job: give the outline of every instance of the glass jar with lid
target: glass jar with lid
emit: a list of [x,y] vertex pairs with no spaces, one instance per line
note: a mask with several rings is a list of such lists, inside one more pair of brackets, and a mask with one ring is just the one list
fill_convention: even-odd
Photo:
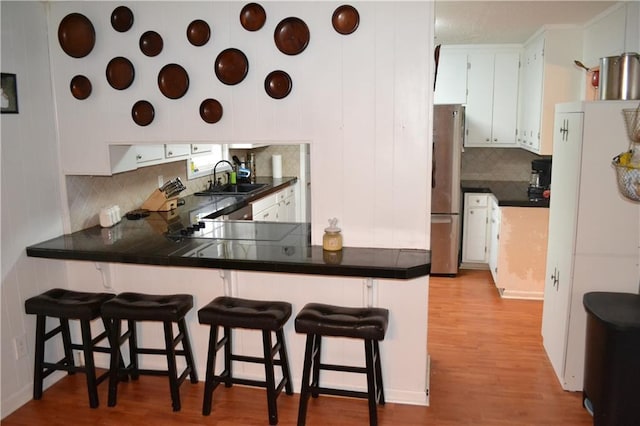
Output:
[[323,236],[323,249],[327,251],[337,251],[342,250],[343,239],[340,228],[336,226],[337,222],[337,218],[329,219],[329,227],[325,228],[325,232]]

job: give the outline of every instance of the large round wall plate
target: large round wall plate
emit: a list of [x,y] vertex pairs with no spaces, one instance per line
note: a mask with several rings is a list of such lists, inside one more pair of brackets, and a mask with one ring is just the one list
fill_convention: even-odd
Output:
[[217,122],[221,119],[223,112],[223,108],[219,101],[210,98],[202,101],[201,105],[199,110],[201,118],[206,122],[212,124]]
[[209,25],[203,20],[193,20],[188,26],[187,29],[187,38],[190,43],[195,46],[202,46],[208,42],[211,33]]
[[249,3],[243,7],[240,13],[240,20],[241,24],[246,30],[251,31],[256,31],[262,28],[266,20],[266,13],[264,9],[260,4],[256,3]]
[[76,58],[81,58],[87,56],[92,50],[95,44],[96,35],[93,25],[87,17],[79,13],[72,13],[65,16],[60,22],[58,30],[58,37],[60,45],[64,52],[70,56]]
[[70,85],[70,90],[75,99],[83,100],[89,97],[92,91],[92,85],[90,81],[86,76],[82,75],[77,75],[72,78]]
[[241,82],[247,76],[249,65],[248,60],[245,54],[237,48],[229,48],[222,51],[217,57],[215,61],[215,73],[218,79],[223,83],[229,85],[235,85]]
[[175,63],[171,63],[164,66],[160,71],[158,75],[158,85],[162,94],[171,99],[177,99],[182,97],[187,92],[189,85],[189,78],[185,69],[181,66]]
[[343,5],[336,8],[332,16],[332,24],[334,29],[339,33],[345,35],[353,33],[359,27],[359,13],[353,6],[347,5]]
[[111,15],[111,24],[114,29],[119,32],[125,32],[129,30],[132,26],[134,21],[134,17],[132,11],[128,7],[124,6],[119,6],[114,9]]
[[149,102],[145,100],[139,100],[133,105],[131,113],[133,121],[137,124],[141,126],[146,126],[150,124],[153,120],[155,115],[155,111],[153,105]]
[[285,71],[279,70],[270,72],[265,79],[264,85],[266,93],[271,97],[275,99],[281,99],[287,96],[291,92],[292,86],[292,81],[289,75]]
[[139,42],[140,51],[147,56],[152,57],[156,56],[162,52],[163,46],[163,40],[161,36],[157,32],[153,31],[147,31],[141,35]]
[[108,82],[114,89],[121,90],[127,89],[131,85],[134,80],[135,72],[133,65],[127,58],[121,57],[114,57],[108,64],[106,68],[106,77]]
[[304,51],[308,44],[310,39],[310,33],[306,23],[299,18],[295,17],[290,17],[282,20],[276,27],[274,34],[274,40],[277,47],[281,52],[290,55],[296,55]]

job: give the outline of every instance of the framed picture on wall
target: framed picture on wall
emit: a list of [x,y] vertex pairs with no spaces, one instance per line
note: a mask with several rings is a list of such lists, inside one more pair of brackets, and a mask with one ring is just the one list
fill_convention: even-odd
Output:
[[16,74],[1,73],[0,80],[0,113],[18,113],[18,106],[17,87]]

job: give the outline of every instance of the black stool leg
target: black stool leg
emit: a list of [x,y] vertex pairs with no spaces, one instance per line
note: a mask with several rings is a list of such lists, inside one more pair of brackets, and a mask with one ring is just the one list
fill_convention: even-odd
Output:
[[110,368],[108,394],[108,406],[111,407],[115,406],[117,402],[117,390],[119,378],[119,367],[122,362],[120,349],[121,343],[121,319],[114,319],[110,321],[109,327],[110,357]]
[[172,322],[168,321],[163,321],[164,327],[165,343],[169,382],[173,411],[180,411],[181,408],[177,372],[176,358],[173,335]]
[[233,366],[231,358],[232,358],[232,331],[231,327],[224,327],[224,335],[226,339],[226,342],[224,346],[225,362],[225,372],[223,373],[225,376],[225,387],[229,388],[233,386],[232,380],[233,376],[232,371],[232,366]]
[[36,326],[35,358],[34,367],[34,381],[33,398],[36,400],[41,400],[43,389],[43,368],[44,358],[45,338],[46,316],[42,315],[37,315]]
[[374,354],[373,341],[366,339],[364,342],[365,348],[366,368],[369,414],[370,426],[377,426],[377,414],[376,391],[376,384],[374,360]]
[[92,345],[92,341],[90,323],[88,320],[80,320],[82,339],[85,367],[85,372],[89,398],[89,404],[91,408],[96,408],[99,404],[95,367]]
[[292,384],[289,364],[288,359],[287,351],[284,334],[282,328],[276,332],[277,341],[279,342],[280,346],[279,354],[281,363],[283,377],[286,379],[285,387],[285,391],[287,395],[293,395],[293,388]]
[[271,331],[265,330],[262,331],[263,339],[263,352],[264,356],[265,378],[267,397],[269,420],[269,425],[276,425],[278,422],[276,400],[277,396],[275,388],[274,365],[272,340]]
[[375,367],[376,377],[378,404],[383,405],[385,404],[384,390],[382,374],[381,361],[379,346],[379,343],[376,339],[373,343],[374,345]]
[[203,415],[209,415],[211,411],[212,400],[213,392],[217,383],[214,378],[215,372],[215,367],[217,351],[218,335],[218,326],[212,324],[210,328],[209,346],[208,351],[204,395],[202,411]]
[[133,381],[139,379],[138,347],[137,336],[137,331],[136,322],[133,320],[127,320],[128,326],[128,331],[130,367],[130,375]]
[[188,331],[185,319],[183,318],[178,321],[178,325],[179,331],[182,336],[182,345],[186,360],[186,364],[190,371],[189,372],[190,380],[192,384],[198,383],[198,378],[192,351],[192,349]]
[[311,394],[313,398],[318,398],[319,394],[316,389],[320,386],[320,361],[321,355],[322,335],[314,335],[313,361],[313,378],[311,386]]
[[[72,344],[69,325],[69,320],[65,318],[59,318],[63,342],[64,351],[65,355],[65,364],[70,367],[76,366],[73,357]],[[68,375],[74,375],[75,371],[72,369],[68,370]]]
[[307,336],[304,362],[303,367],[303,373],[301,389],[299,401],[299,405],[297,425],[302,426],[306,425],[306,418],[308,402],[310,394],[310,383],[309,383],[311,374],[313,354],[315,345],[315,335],[309,334]]

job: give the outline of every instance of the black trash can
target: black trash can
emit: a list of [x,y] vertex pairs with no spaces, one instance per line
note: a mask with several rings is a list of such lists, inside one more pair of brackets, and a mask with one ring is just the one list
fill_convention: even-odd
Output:
[[595,426],[617,426],[640,425],[640,294],[604,292],[591,292],[584,295],[583,304],[587,314],[587,319],[583,400],[586,408],[593,412]]

